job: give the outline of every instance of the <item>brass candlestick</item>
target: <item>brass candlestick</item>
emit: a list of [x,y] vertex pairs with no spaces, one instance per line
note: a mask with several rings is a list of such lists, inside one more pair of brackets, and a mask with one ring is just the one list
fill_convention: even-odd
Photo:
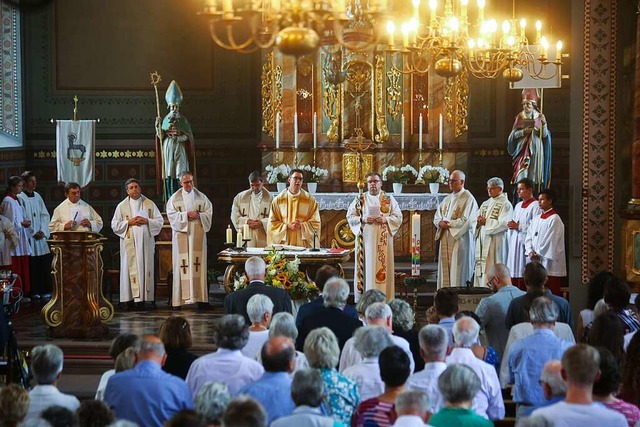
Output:
[[443,165],[443,150],[444,149],[440,148],[438,150],[439,166],[442,167]]
[[423,151],[421,147],[418,151],[419,151],[418,168],[419,170],[422,165],[423,161]]

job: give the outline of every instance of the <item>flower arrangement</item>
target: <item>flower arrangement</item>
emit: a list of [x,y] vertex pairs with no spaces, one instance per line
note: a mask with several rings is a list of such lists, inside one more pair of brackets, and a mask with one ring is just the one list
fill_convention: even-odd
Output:
[[[313,298],[318,295],[319,291],[315,284],[307,278],[306,274],[299,270],[300,261],[297,256],[292,260],[287,260],[284,255],[275,251],[271,251],[264,257],[266,265],[266,269],[265,284],[284,289],[288,292],[292,300],[297,299],[308,299]],[[237,273],[234,282],[234,290],[246,288],[248,284],[246,275]]]
[[438,166],[424,165],[426,166],[421,167],[416,182],[419,183],[429,183],[448,184],[450,175],[450,172],[445,168]]
[[300,165],[298,169],[305,171],[305,180],[308,182],[313,182],[317,183],[324,179],[324,178],[328,177],[329,173],[327,169],[324,169],[316,166],[308,165]]
[[387,181],[389,180],[395,183],[399,183],[406,184],[413,178],[415,179],[418,174],[418,172],[414,167],[409,164],[399,167],[390,165],[383,169],[382,174],[382,180]]
[[273,184],[279,182],[287,182],[291,169],[290,165],[281,164],[275,167],[271,165],[266,165],[265,170],[267,173],[267,183]]

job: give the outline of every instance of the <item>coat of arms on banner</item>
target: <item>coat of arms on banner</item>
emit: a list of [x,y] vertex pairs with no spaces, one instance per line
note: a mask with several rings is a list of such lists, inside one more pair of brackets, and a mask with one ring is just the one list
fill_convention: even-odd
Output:
[[72,162],[75,166],[79,166],[82,161],[85,160],[86,147],[81,143],[75,143],[78,139],[77,135],[70,131],[67,135],[68,144],[67,151],[67,159]]

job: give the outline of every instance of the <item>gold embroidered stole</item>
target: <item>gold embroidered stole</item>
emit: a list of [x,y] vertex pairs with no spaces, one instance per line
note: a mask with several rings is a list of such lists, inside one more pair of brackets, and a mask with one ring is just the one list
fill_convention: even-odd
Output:
[[[124,241],[127,260],[127,264],[129,268],[129,274],[131,293],[134,298],[140,298],[140,286],[137,268],[135,240],[133,234],[132,227],[128,225]],[[129,197],[121,205],[121,214],[126,221],[136,216],[132,214],[130,204]],[[149,219],[153,218],[154,210],[152,201],[142,196],[142,200],[141,209],[146,210],[148,214]],[[146,255],[145,248],[142,248],[142,253]],[[144,267],[149,268],[146,263]],[[149,225],[147,223],[147,229],[149,229]],[[142,273],[146,275],[146,271]],[[145,280],[143,277],[143,284]]]
[[[373,273],[374,275],[374,280],[377,285],[386,285],[388,272],[387,269],[388,265],[387,258],[388,254],[389,234],[388,227],[385,223],[379,226],[375,226],[376,232],[375,253],[367,255],[375,257],[375,265]],[[391,211],[390,200],[389,196],[383,191],[381,191],[379,196],[380,210],[381,216],[388,217]],[[363,212],[367,212],[366,208],[368,197],[365,197],[365,202],[363,208]]]
[[[188,221],[188,232],[176,232],[178,247],[179,259],[178,272],[174,271],[174,274],[180,274],[181,290],[181,296],[182,300],[187,300],[191,299],[190,286],[192,279],[194,284],[200,283],[202,275],[202,271],[201,267],[203,258],[202,253],[203,248],[204,230],[200,219],[195,221]],[[173,201],[174,208],[180,212],[186,212],[185,204],[182,191],[177,191]],[[194,195],[194,207],[197,212],[204,212],[204,200],[200,199],[197,192]],[[189,235],[191,232],[193,236],[193,249],[191,255],[189,251]],[[199,294],[201,286],[193,286],[194,293]],[[199,298],[204,297],[201,295],[195,295],[194,298]],[[192,262],[190,262],[190,254]]]

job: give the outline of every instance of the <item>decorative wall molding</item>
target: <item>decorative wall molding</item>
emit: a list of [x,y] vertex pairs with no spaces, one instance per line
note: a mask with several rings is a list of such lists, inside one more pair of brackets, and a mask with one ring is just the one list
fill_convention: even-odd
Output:
[[20,79],[21,71],[20,16],[19,8],[3,1],[0,5],[0,62],[2,69],[0,95],[0,147],[18,147],[23,145],[22,114],[22,92]]
[[613,270],[614,246],[615,193],[616,105],[616,96],[617,0],[584,0],[584,56],[583,63],[584,75],[583,90],[584,96],[582,150],[582,215],[581,276],[582,282],[586,282],[596,273],[604,269]]

